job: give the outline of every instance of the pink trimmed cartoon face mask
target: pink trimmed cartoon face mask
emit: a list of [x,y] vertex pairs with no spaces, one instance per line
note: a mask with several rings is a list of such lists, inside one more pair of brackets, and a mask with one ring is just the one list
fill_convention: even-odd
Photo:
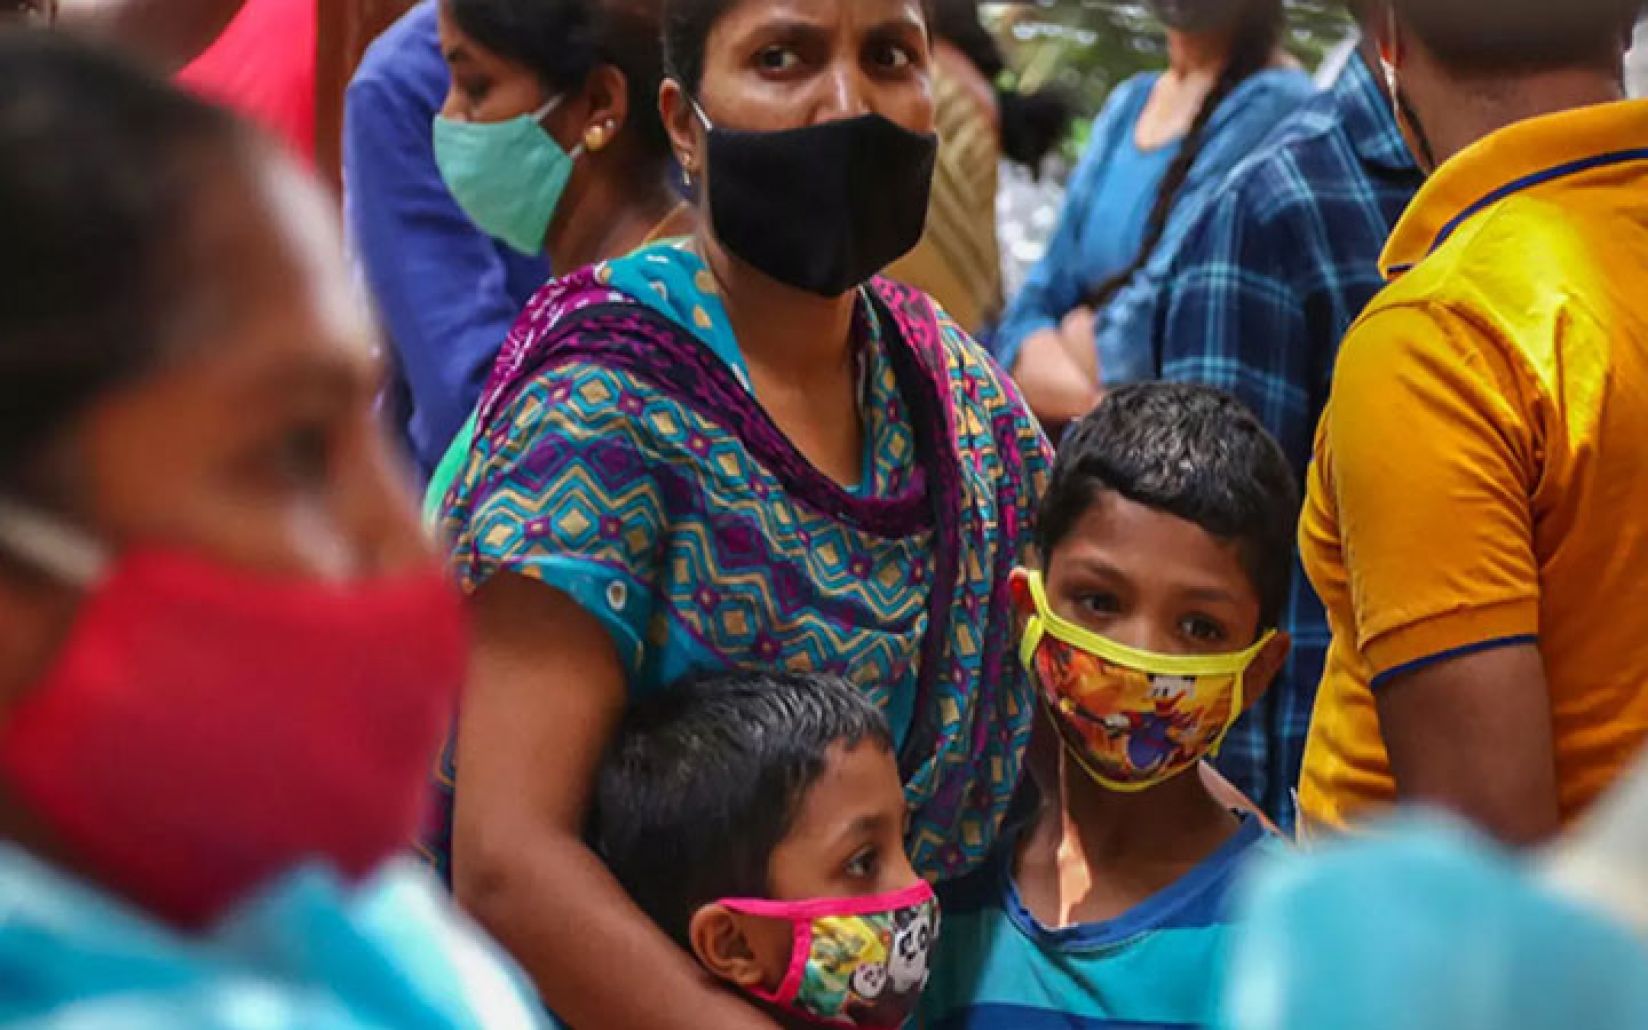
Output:
[[861,898],[830,898],[796,902],[732,899],[721,902],[726,909],[747,915],[789,922],[795,932],[786,975],[777,990],[751,989],[756,997],[822,1026],[899,1030],[914,1012],[928,977],[929,957],[939,930],[939,905],[930,886],[924,883],[895,893]]

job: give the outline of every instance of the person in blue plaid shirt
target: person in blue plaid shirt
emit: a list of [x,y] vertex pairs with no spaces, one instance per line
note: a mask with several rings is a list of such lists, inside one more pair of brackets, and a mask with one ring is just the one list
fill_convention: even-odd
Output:
[[[1155,326],[1155,346],[1162,378],[1217,386],[1235,394],[1254,410],[1280,442],[1303,482],[1340,341],[1356,317],[1383,286],[1377,259],[1393,226],[1422,183],[1422,176],[1402,139],[1370,43],[1353,56],[1333,87],[1309,102],[1232,174],[1182,246],[1167,281],[1173,285]],[[1227,738],[1218,768],[1284,828],[1292,828],[1297,783],[1312,709],[1330,636],[1325,613],[1301,571],[1297,570],[1283,626],[1294,637],[1295,649],[1283,677]],[[1364,25],[1371,23],[1378,0],[1350,4]]]

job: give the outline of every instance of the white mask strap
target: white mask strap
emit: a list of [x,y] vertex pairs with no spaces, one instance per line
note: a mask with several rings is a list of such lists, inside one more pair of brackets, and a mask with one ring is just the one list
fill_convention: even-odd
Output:
[[14,557],[70,586],[85,587],[95,582],[102,576],[110,561],[107,550],[87,535],[57,518],[0,497],[0,548],[11,553]]
[[551,114],[564,102],[566,95],[562,94],[551,98],[530,115],[535,122],[540,122]]
[[[562,94],[552,98],[531,114],[530,118],[542,128],[542,121],[557,109],[566,100],[566,94]],[[586,145],[581,138],[579,143],[567,152],[568,158],[574,162],[586,152]],[[547,129],[543,130],[548,135]]]
[[706,130],[707,131],[713,131],[714,127],[711,121],[698,102],[696,98],[692,98],[690,102],[693,110]]
[[1398,104],[1399,82],[1399,73],[1396,64],[1385,56],[1387,49],[1394,55],[1398,46],[1399,30],[1398,16],[1393,6],[1387,10],[1387,36],[1386,45],[1379,48],[1379,58],[1389,96],[1394,104]]

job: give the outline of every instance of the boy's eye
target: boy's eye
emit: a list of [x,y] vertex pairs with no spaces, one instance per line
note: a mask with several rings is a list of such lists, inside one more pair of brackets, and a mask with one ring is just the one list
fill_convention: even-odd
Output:
[[844,868],[845,873],[851,878],[868,880],[874,878],[877,868],[877,851],[873,848],[865,848],[849,859]]
[[1198,642],[1211,644],[1223,642],[1227,638],[1227,634],[1221,624],[1204,616],[1188,616],[1181,623],[1181,631],[1189,638]]
[[1080,607],[1085,611],[1098,615],[1110,616],[1120,613],[1120,603],[1115,595],[1104,593],[1091,593],[1080,596],[1077,600]]

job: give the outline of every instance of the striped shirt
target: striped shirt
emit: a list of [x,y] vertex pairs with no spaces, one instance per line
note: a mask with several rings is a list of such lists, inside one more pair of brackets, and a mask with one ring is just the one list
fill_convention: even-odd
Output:
[[[1163,378],[1214,385],[1240,397],[1279,440],[1303,483],[1316,427],[1326,402],[1335,356],[1346,330],[1383,285],[1377,261],[1392,228],[1423,180],[1399,132],[1388,97],[1364,60],[1354,56],[1331,89],[1311,101],[1227,181],[1180,251],[1168,281],[1174,284],[1154,333]],[[1294,822],[1292,791],[1298,781],[1311,713],[1330,638],[1326,615],[1304,576],[1297,570],[1281,626],[1294,637],[1294,649],[1283,676],[1228,736],[1217,764],[1223,773],[1286,829]]]

